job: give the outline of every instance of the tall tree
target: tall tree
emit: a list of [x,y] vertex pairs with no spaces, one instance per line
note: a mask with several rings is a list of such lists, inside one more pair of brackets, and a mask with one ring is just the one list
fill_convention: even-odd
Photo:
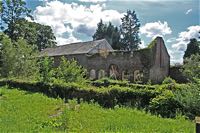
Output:
[[113,48],[114,49],[119,49],[117,50],[121,49],[119,39],[120,41],[120,33],[117,27],[115,27],[110,21],[108,25],[103,23],[103,22],[101,19],[97,26],[97,29],[94,35],[93,36],[93,40],[106,39]]
[[[35,57],[37,53],[33,50],[31,46],[27,45],[26,41],[20,38],[17,42],[14,42],[7,36],[2,35],[0,39],[0,43],[2,44],[1,51],[1,59],[2,63],[1,70],[1,76],[5,77],[6,78],[11,77],[28,79],[35,79],[39,77],[39,68],[37,65],[37,60]],[[15,44],[13,43],[17,43],[17,45]]]
[[122,37],[121,42],[123,46],[123,49],[126,50],[130,51],[133,50],[137,50],[139,47],[139,45],[141,42],[139,35],[139,32],[140,24],[135,12],[135,11],[128,10],[127,12],[121,20],[122,20],[121,31]]
[[2,10],[1,17],[3,24],[3,26],[4,30],[7,26],[9,30],[8,36],[9,35],[11,39],[16,36],[13,36],[15,31],[15,24],[17,20],[21,18],[28,17],[32,18],[32,16],[30,14],[31,10],[30,10],[25,6],[26,4],[24,0],[3,0],[2,6]]
[[194,80],[195,78],[200,79],[200,55],[198,54],[194,54],[192,55],[188,58],[185,59],[183,67],[183,72],[189,79]]
[[[15,23],[15,27],[12,39],[15,41],[16,41],[20,38],[24,38],[27,42],[28,44],[33,46],[39,50],[40,51],[48,47],[52,47],[55,46],[56,42],[55,41],[56,39],[53,33],[53,31],[50,26],[41,25],[41,24],[33,22],[30,22],[24,19],[18,19]],[[10,35],[10,29],[9,28],[5,30],[5,33],[9,35]]]
[[103,23],[102,18],[99,23],[97,25],[97,29],[93,36],[92,35],[94,41],[95,40],[103,39],[105,34],[105,29],[108,27]]
[[194,38],[192,39],[190,39],[190,41],[187,46],[187,48],[184,54],[184,58],[183,56],[184,59],[189,57],[194,54],[200,54],[200,42],[196,41],[198,40]]

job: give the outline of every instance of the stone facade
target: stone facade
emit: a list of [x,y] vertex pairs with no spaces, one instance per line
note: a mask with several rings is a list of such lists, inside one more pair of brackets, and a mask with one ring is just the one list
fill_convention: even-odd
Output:
[[[92,79],[92,80],[101,78],[106,77],[110,77],[115,79],[119,79],[128,80],[132,82],[141,83],[147,82],[149,80],[154,83],[162,82],[163,79],[168,76],[169,72],[170,64],[170,57],[168,53],[163,40],[161,37],[158,37],[146,48],[135,51],[114,51],[109,45],[105,40],[97,45],[91,48],[90,52],[86,52],[70,54],[65,54],[49,55],[54,57],[55,61],[55,65],[58,65],[60,60],[61,56],[65,56],[68,59],[73,59],[77,60],[80,65],[87,69],[88,75],[87,73],[88,78]],[[46,53],[48,55],[49,51],[43,50],[42,54]]]

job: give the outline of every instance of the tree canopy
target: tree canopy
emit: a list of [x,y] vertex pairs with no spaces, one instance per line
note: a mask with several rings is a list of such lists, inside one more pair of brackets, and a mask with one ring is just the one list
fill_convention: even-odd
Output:
[[122,25],[119,27],[121,27],[120,31],[121,30],[122,39],[121,40],[122,46],[124,50],[129,50],[127,51],[136,50],[139,48],[139,45],[141,42],[139,35],[139,32],[140,24],[136,14],[135,11],[128,10],[127,12],[121,20],[122,20]]
[[[33,46],[33,47],[38,49],[40,51],[46,48],[55,46],[56,43],[55,40],[56,39],[50,26],[41,25],[41,24],[33,22],[30,22],[24,19],[19,19],[15,22],[15,26],[14,33],[11,34],[13,34],[12,37],[13,40],[16,41],[20,38],[24,38],[27,42],[28,44]],[[5,30],[5,33],[9,36],[11,36],[10,32],[11,28],[9,26],[8,29]]]
[[190,41],[187,46],[187,48],[184,54],[184,58],[183,56],[184,60],[185,58],[189,58],[191,55],[196,54],[200,54],[200,42],[196,41],[198,40],[194,38],[192,39],[190,39]]
[[1,18],[4,24],[7,24],[2,27],[2,28],[6,28],[6,26],[9,26],[10,28],[11,36],[14,32],[15,26],[15,23],[18,19],[28,17],[32,18],[31,14],[30,16],[31,10],[26,7],[26,4],[24,0],[3,0],[2,5],[2,9]]
[[97,26],[97,29],[94,35],[93,36],[93,40],[105,39],[103,38],[105,38],[113,48],[114,49],[118,50],[122,49],[120,47],[120,32],[117,26],[116,28],[110,21],[108,25],[103,23],[103,22],[101,19]]
[[11,41],[11,40],[8,36],[1,34],[0,43],[2,44],[1,47],[1,70],[1,76],[3,77],[10,78],[14,77],[21,78],[25,78],[29,77],[31,79],[36,79],[37,76],[39,71],[37,70],[39,70],[37,66],[37,61],[35,57],[37,53],[35,53],[35,52],[30,45],[27,45],[27,42],[21,38],[16,42]]
[[186,58],[183,66],[184,70],[184,72],[183,70],[184,74],[192,80],[196,78],[200,79],[200,55],[198,54],[194,54],[192,55],[188,58]]
[[140,24],[135,12],[136,11],[132,11],[128,10],[127,12],[121,20],[122,22],[122,23],[119,29],[116,25],[115,27],[110,21],[108,24],[104,24],[102,20],[98,23],[96,32],[94,33],[93,38],[95,40],[101,39],[105,38],[111,45],[114,48],[112,49],[121,50],[128,50],[126,51],[137,50],[139,47],[139,45],[141,42],[139,35],[139,32]]
[[2,2],[1,19],[2,21],[1,26],[3,30],[4,28],[4,33],[10,37],[12,42],[13,41],[15,42],[20,38],[22,38],[26,40],[27,44],[32,45],[34,48],[39,50],[40,51],[46,48],[55,46],[56,42],[56,39],[50,26],[46,26],[32,21],[32,22],[29,21],[24,18],[27,17],[28,17],[32,19],[33,21],[33,17],[30,15],[31,11],[26,6],[26,4],[24,0],[6,0]]

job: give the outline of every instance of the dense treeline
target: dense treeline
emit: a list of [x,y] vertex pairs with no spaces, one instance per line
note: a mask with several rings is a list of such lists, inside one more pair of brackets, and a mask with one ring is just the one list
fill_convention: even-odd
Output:
[[105,38],[111,45],[114,48],[112,49],[120,50],[124,50],[129,51],[136,50],[139,48],[139,44],[141,44],[141,40],[139,36],[139,33],[140,23],[135,12],[136,11],[127,10],[127,12],[121,20],[121,24],[122,23],[119,27],[115,26],[110,22],[108,23],[110,24],[104,24],[102,20],[98,23],[96,31],[93,36],[93,38],[94,40],[103,39]]
[[[56,39],[50,26],[47,26],[34,22],[33,16],[32,18],[31,14],[31,10],[26,7],[26,2],[23,0],[5,0],[0,3],[1,4],[0,13],[1,18],[0,19],[0,26],[4,33],[10,38],[12,42],[17,42],[20,38],[26,40],[27,44],[32,46],[35,50],[39,50],[40,51],[45,48],[55,46],[56,42]],[[28,18],[32,21],[28,21],[24,18]]]

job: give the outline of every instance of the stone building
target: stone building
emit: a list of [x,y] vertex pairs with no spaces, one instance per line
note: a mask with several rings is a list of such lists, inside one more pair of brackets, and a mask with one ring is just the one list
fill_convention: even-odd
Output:
[[111,46],[105,39],[94,41],[77,43],[69,44],[61,46],[58,46],[54,48],[47,48],[41,52],[41,56],[49,56],[54,58],[55,65],[58,65],[61,57],[64,56],[68,59],[75,59],[82,66],[87,69],[88,75],[87,73],[88,78],[92,79],[99,79],[105,77],[110,77],[116,79],[128,80],[132,82],[142,83],[151,80],[151,82],[156,83],[162,82],[163,79],[168,76],[169,72],[170,64],[170,57],[166,48],[163,40],[161,37],[157,37],[156,39],[151,42],[147,48],[142,49],[134,51],[119,51],[113,50]]

